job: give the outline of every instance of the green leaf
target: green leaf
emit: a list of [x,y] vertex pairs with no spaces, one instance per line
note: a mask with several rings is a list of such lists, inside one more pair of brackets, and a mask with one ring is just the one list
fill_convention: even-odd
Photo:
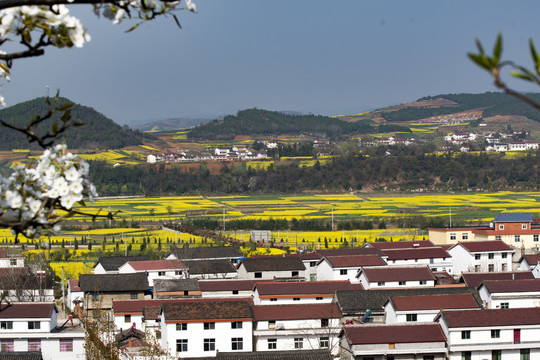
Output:
[[72,103],[64,103],[66,104],[61,104],[58,108],[59,111],[62,111],[70,109],[74,104]]
[[540,55],[536,52],[534,44],[532,39],[529,39],[529,45],[532,58],[535,65],[536,72],[539,77],[540,75]]
[[64,123],[69,121],[71,118],[71,112],[69,111],[67,111],[62,115],[61,119]]
[[514,70],[509,73],[514,77],[529,81],[533,81],[533,80],[529,75],[518,72]]
[[479,66],[489,71],[491,71],[494,67],[489,59],[489,58],[484,55],[478,55],[470,53],[469,52],[468,57]]
[[493,65],[497,65],[499,62],[502,51],[502,35],[503,34],[499,33],[496,40],[493,52],[493,56],[492,61],[493,59],[494,63]]
[[480,54],[480,55],[484,55],[485,53],[485,52],[481,43],[479,39],[477,38],[475,38],[475,42],[477,47]]

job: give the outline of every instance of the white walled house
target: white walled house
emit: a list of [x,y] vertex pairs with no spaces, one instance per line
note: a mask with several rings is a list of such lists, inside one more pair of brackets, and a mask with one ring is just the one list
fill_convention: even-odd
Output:
[[152,260],[147,256],[116,256],[112,257],[100,257],[97,262],[94,266],[93,270],[93,274],[115,274],[119,272],[119,268],[123,265],[129,261],[145,261]]
[[190,248],[171,246],[170,253],[166,258],[166,260],[172,260],[176,259],[181,261],[188,260],[198,260],[202,261],[207,260],[216,260],[225,259],[229,260],[232,264],[237,265],[240,260],[244,256],[233,246],[210,246]]
[[399,248],[382,250],[388,257],[386,260],[389,266],[427,265],[434,272],[446,272],[453,275],[453,269],[451,255],[441,247],[432,246],[434,247]]
[[58,310],[54,303],[14,303],[9,305],[2,305],[0,309],[0,344],[2,352],[16,352],[41,351],[44,360],[65,360],[85,357],[84,345],[85,333],[80,324],[70,323],[63,326],[58,326],[57,321]]
[[434,322],[435,317],[438,315],[441,309],[462,309],[481,308],[471,294],[443,294],[439,295],[427,295],[405,296],[392,296],[385,306],[385,311],[386,315],[385,324],[391,324],[413,322]]
[[72,311],[74,310],[75,306],[76,303],[80,303],[82,304],[84,296],[84,292],[80,289],[78,280],[68,280],[67,285],[67,298],[66,296],[67,305],[70,309]]
[[303,253],[299,254],[299,256],[302,261],[303,262],[306,269],[306,278],[310,281],[315,281],[320,279],[317,279],[317,273],[318,269],[317,266],[319,261],[322,257],[320,254],[313,252],[309,253]]
[[454,310],[443,310],[437,319],[447,338],[448,359],[453,360],[472,359],[470,360],[496,359],[519,360],[540,358],[540,310],[536,308],[519,308],[515,309]]
[[161,333],[162,347],[168,350],[172,356],[187,357],[213,357],[218,352],[246,352],[253,351],[253,318],[248,301],[229,301],[193,302],[169,303],[163,303],[161,310]]
[[25,259],[23,255],[17,254],[8,254],[7,249],[0,249],[0,268],[21,268],[25,266],[24,259]]
[[266,282],[256,283],[254,287],[253,299],[254,305],[276,305],[299,304],[328,303],[332,302],[336,291],[341,290],[359,290],[364,288],[359,284],[352,284],[348,281],[319,281],[313,282]]
[[290,278],[294,278],[302,280],[306,279],[306,267],[298,255],[286,255],[281,256],[260,256],[243,259],[238,266],[238,279],[248,280]]
[[446,338],[441,328],[438,324],[396,324],[392,325],[370,324],[364,324],[360,326],[344,326],[341,334],[340,345],[342,349],[340,358],[344,360],[352,360],[359,359],[364,360],[371,359],[375,359],[379,360],[392,358],[397,359],[403,359],[446,360]]
[[255,351],[282,351],[328,349],[333,356],[337,355],[339,350],[338,341],[338,336],[341,329],[340,318],[341,316],[336,304],[328,303],[324,304],[285,305],[271,306],[252,306],[255,321],[254,332]]
[[189,270],[189,279],[233,279],[237,278],[237,268],[227,259],[214,259],[210,260],[184,260],[183,262]]
[[128,262],[119,267],[119,274],[146,273],[150,287],[153,287],[154,280],[159,279],[185,279],[189,277],[187,266],[178,260],[151,260],[147,261],[142,261]]
[[356,276],[361,267],[368,266],[385,266],[386,262],[378,255],[359,255],[355,256],[339,256],[323,257],[317,264],[317,281],[340,280],[347,280],[351,282],[358,282]]
[[514,280],[484,281],[478,288],[479,294],[487,309],[495,309],[540,307],[540,279],[533,279],[531,280]]
[[427,265],[423,266],[410,267],[365,267],[360,270],[357,276],[364,289],[368,290],[373,289],[396,288],[427,287],[434,287],[436,279]]
[[[241,297],[252,297],[254,293],[254,287],[258,280],[226,280],[199,280],[198,282],[200,291],[203,298],[226,298],[230,297],[234,298]],[[270,282],[273,280],[260,280],[260,282]]]
[[472,272],[462,273],[459,282],[464,284],[468,287],[478,288],[484,281],[509,280],[519,280],[534,279],[533,273],[530,271],[516,271],[514,272],[492,272],[484,273],[486,272],[476,273]]
[[502,241],[498,240],[496,241],[477,241],[461,242],[451,247],[448,251],[452,256],[452,260],[454,269],[454,275],[459,275],[464,272],[507,272],[512,271],[512,258],[514,251],[511,247]]

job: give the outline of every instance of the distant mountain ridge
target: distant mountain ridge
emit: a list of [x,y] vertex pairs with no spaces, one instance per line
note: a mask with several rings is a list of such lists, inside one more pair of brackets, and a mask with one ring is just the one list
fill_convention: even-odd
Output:
[[208,118],[170,118],[172,119],[159,120],[141,124],[135,125],[130,126],[131,128],[142,131],[164,131],[179,130],[189,128],[203,124],[213,120]]
[[[121,126],[90,107],[76,104],[71,111],[72,119],[84,123],[84,126],[72,127],[63,134],[59,141],[64,141],[69,149],[82,149],[86,150],[99,149],[114,149],[143,144],[143,134]],[[0,111],[0,117],[4,120],[18,126],[28,123],[32,116],[45,114],[49,109],[45,96],[20,103]],[[35,149],[39,147],[34,143],[29,143],[27,138],[23,134],[7,128],[2,128],[0,132],[0,150],[8,150],[20,148]],[[55,117],[49,120],[38,129],[37,133],[43,132],[45,128],[50,129],[54,120],[58,120],[61,113],[57,113]],[[59,104],[72,102],[66,98],[59,98]]]

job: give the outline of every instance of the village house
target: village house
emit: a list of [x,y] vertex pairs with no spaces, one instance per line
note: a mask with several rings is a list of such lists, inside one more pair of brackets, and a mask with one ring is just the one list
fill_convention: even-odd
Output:
[[241,261],[238,267],[238,278],[245,280],[268,279],[282,279],[291,278],[301,280],[305,280],[305,275],[306,269],[301,259],[297,256],[260,256],[256,257],[246,258]]
[[98,262],[94,265],[93,272],[95,274],[114,274],[118,273],[120,267],[127,262],[140,261],[146,261],[151,260],[149,256],[115,256],[111,257],[99,257]]
[[512,271],[512,257],[514,250],[508,245],[500,240],[495,241],[478,241],[460,242],[449,249],[448,252],[452,257],[454,271],[454,275],[457,276],[464,272],[507,272]]
[[254,328],[254,339],[255,351],[272,351],[328,349],[335,357],[339,352],[338,337],[341,330],[340,320],[341,316],[335,303],[327,303],[325,304],[283,305],[253,306],[252,309],[255,323]]
[[364,247],[374,247],[378,248],[382,250],[401,249],[408,249],[423,248],[425,247],[430,248],[435,246],[431,241],[427,240],[415,240],[413,241],[400,241],[378,242],[369,242],[364,245]]
[[0,289],[3,291],[6,301],[17,302],[30,302],[34,301],[45,302],[50,302],[54,301],[54,280],[52,275],[48,275],[42,272],[34,273],[27,267],[8,267],[6,268],[0,268]]
[[519,270],[530,270],[535,278],[540,278],[540,254],[536,254],[534,255],[523,255],[519,261],[518,271]]
[[161,313],[162,348],[167,349],[172,356],[191,357],[213,357],[218,352],[233,352],[253,351],[253,317],[248,301],[214,301],[210,302],[196,301],[177,303],[162,303]]
[[482,308],[476,301],[472,294],[464,294],[419,295],[413,296],[392,296],[385,306],[385,312],[386,316],[385,323],[390,324],[413,322],[433,322],[435,318],[439,313],[441,309],[461,309]]
[[170,299],[185,298],[202,297],[202,293],[199,287],[197,279],[155,279],[154,282],[154,286],[153,290],[154,298],[159,299]]
[[254,287],[253,301],[255,305],[274,305],[297,304],[322,303],[328,303],[333,301],[334,295],[337,290],[360,290],[364,288],[359,284],[352,284],[348,281],[319,281],[315,282],[264,282],[256,283]]
[[436,279],[429,267],[425,265],[423,266],[412,266],[406,267],[390,266],[384,267],[380,266],[376,267],[364,267],[358,272],[357,277],[358,280],[366,290],[372,289],[391,288],[418,287],[434,287]]
[[391,359],[391,358],[400,359],[446,360],[446,338],[441,328],[438,324],[398,324],[392,325],[370,324],[366,324],[361,326],[344,326],[343,331],[340,338],[341,350],[340,358],[344,360]]
[[491,272],[483,273],[485,272],[475,273],[462,273],[460,277],[459,282],[466,285],[468,287],[478,288],[484,281],[489,280],[514,280],[535,279],[531,271],[517,271],[515,272]]
[[0,268],[21,268],[25,266],[25,259],[23,255],[19,254],[8,254],[7,249],[0,249]]
[[210,260],[184,260],[183,262],[189,270],[189,278],[196,279],[233,279],[237,278],[237,268],[227,259],[214,259]]
[[394,249],[387,249],[383,250],[385,255],[387,255],[386,263],[387,262],[389,266],[403,266],[423,264],[427,265],[434,272],[446,272],[452,275],[453,271],[451,256],[444,248],[433,246],[435,247],[398,248]]
[[540,358],[540,312],[538,308],[519,308],[515,309],[454,310],[443,310],[436,319],[439,323],[447,339],[448,359],[453,360],[494,359],[514,359],[527,360]]
[[178,260],[149,260],[147,261],[143,261],[127,262],[119,267],[119,274],[126,274],[141,273],[146,274],[150,287],[153,288],[155,279],[184,279],[189,277],[188,267]]
[[84,346],[85,332],[78,320],[67,321],[63,324],[58,325],[58,310],[55,304],[50,302],[44,303],[34,302],[30,303],[17,303],[0,305],[0,344],[2,353],[27,352],[41,352],[44,360],[65,360],[77,358],[84,358],[85,354]]
[[309,281],[317,281],[317,265],[319,261],[322,257],[319,253],[313,252],[302,253],[298,254],[304,265],[306,269],[306,279],[309,279]]
[[68,280],[67,283],[67,287],[66,304],[72,312],[75,308],[78,304],[82,304],[84,295],[79,286],[79,281],[77,280]]
[[484,281],[478,288],[479,294],[485,304],[485,308],[492,309],[496,309],[540,307],[540,279],[528,279],[526,280],[499,280],[495,281],[489,280]]
[[323,257],[317,264],[317,281],[340,280],[347,280],[351,282],[357,282],[356,276],[361,267],[368,266],[384,266],[388,264],[378,255],[357,255],[355,256],[335,256]]
[[241,297],[253,297],[255,284],[259,282],[271,282],[274,280],[199,280],[198,284],[201,291],[202,297],[207,298]]

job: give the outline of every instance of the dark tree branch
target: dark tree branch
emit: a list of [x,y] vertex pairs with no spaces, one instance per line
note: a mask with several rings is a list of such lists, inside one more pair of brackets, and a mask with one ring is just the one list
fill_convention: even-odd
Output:
[[[38,5],[51,6],[57,4],[98,4],[111,3],[115,3],[118,1],[110,0],[76,0],[72,1],[64,0],[0,0],[0,10],[13,7],[28,5],[26,6],[34,5]],[[177,0],[160,0],[163,2],[174,2]]]

